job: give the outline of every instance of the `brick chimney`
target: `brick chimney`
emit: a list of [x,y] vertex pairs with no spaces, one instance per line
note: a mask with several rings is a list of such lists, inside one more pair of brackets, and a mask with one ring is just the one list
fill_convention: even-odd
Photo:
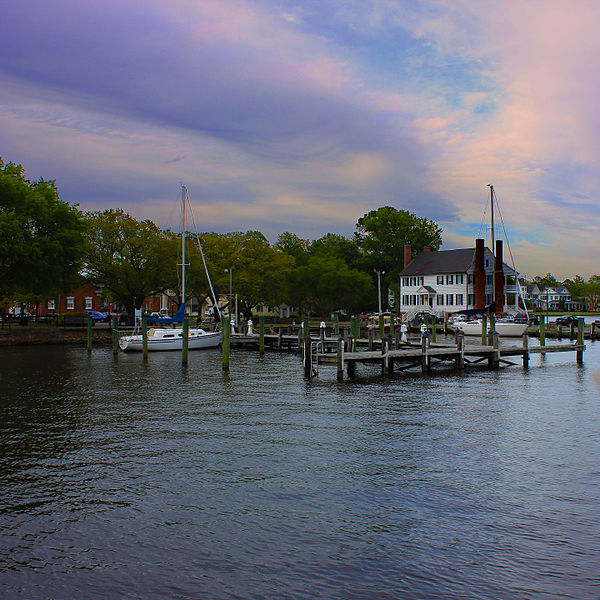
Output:
[[412,254],[411,245],[409,244],[405,244],[404,247],[404,268],[406,268],[411,261],[412,259]]
[[423,248],[423,252],[431,252],[431,248],[428,246],[424,246]]
[[473,278],[474,299],[475,303],[474,308],[481,309],[485,308],[485,277],[484,254],[484,239],[476,239],[475,256]]
[[503,244],[502,240],[496,240],[495,264],[494,271],[495,300],[496,306],[496,314],[498,315],[503,312],[504,306],[504,283],[505,281],[503,269]]

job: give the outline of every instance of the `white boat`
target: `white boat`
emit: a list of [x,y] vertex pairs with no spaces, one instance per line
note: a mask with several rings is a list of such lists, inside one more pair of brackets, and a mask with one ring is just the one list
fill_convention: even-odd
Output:
[[[183,332],[182,327],[151,327],[147,332],[147,351],[183,350]],[[174,317],[152,319],[148,321],[154,324],[182,324],[185,316],[185,269],[186,265],[185,246],[187,187],[182,185],[182,220],[183,224],[182,235],[182,295],[183,301]],[[201,328],[188,328],[188,350],[212,348],[216,348],[221,343],[221,332],[208,332]],[[130,335],[121,336],[119,340],[119,346],[123,352],[143,351],[143,334],[135,331]]]
[[[500,316],[495,319],[494,329],[501,337],[520,337],[525,334],[529,326],[529,315],[525,306],[525,311],[528,319],[524,322],[520,322],[509,316]],[[483,332],[483,318],[480,316],[477,318],[468,319],[465,313],[473,314],[477,310],[471,309],[459,314],[454,315],[450,329],[455,331],[460,329],[465,335],[482,336]],[[490,188],[490,208],[491,228],[490,226],[492,251],[494,251],[494,189],[492,185],[488,184]],[[495,306],[495,277],[492,277],[492,305]],[[487,331],[489,332],[491,328],[491,314],[487,319]],[[513,269],[515,273],[515,280],[520,291],[516,269],[513,260]],[[481,311],[487,311],[491,307],[487,307]],[[525,303],[523,299],[523,306]]]
[[[181,328],[156,328],[152,327],[147,331],[148,347],[148,351],[182,350],[183,339]],[[221,343],[221,332],[207,332],[200,328],[190,328],[188,338],[188,350],[198,349],[215,348]],[[143,350],[143,338],[142,334],[135,334],[123,336],[119,339],[119,347],[125,352]]]
[[[505,321],[497,318],[494,329],[501,337],[521,337],[527,330],[529,326],[528,323],[520,323],[513,321]],[[454,330],[461,330],[465,335],[482,336],[482,319],[474,319],[474,320],[454,322],[450,329]],[[487,331],[490,331],[490,321],[488,318]]]

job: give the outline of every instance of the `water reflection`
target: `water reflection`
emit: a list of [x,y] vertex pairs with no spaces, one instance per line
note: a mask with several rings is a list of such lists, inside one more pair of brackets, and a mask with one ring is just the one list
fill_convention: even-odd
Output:
[[3,490],[1,509],[0,589],[2,597],[287,598],[475,598],[592,598],[599,555],[594,533],[598,527],[598,394],[590,374],[599,368],[598,345],[586,354],[586,366],[578,369],[567,356],[532,357],[530,368],[445,372],[429,377],[407,374],[386,381],[366,371],[354,382],[336,382],[335,367],[322,369],[320,379],[306,382],[298,356],[234,352],[229,375],[223,373],[219,351],[191,353],[187,368],[177,354],[151,355],[146,363],[137,355],[112,356],[111,351],[61,348],[2,350],[1,444],[0,483]]

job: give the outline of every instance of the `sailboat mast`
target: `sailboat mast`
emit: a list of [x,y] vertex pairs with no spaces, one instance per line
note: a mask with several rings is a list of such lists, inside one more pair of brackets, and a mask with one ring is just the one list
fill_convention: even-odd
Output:
[[494,224],[494,189],[492,184],[487,184],[490,189],[490,201],[491,223],[491,250],[493,259],[492,282],[492,293],[491,302],[495,302],[495,276],[496,272],[495,259],[495,247]]
[[182,303],[186,303],[186,291],[185,284],[186,286],[185,275],[186,260],[185,249],[186,223],[186,199],[187,191],[186,187],[182,185],[182,227],[183,225],[182,234]]

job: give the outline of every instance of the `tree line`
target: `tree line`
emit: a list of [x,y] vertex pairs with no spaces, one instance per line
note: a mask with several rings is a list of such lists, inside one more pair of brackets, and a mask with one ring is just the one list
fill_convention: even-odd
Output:
[[[38,303],[73,290],[86,281],[102,288],[106,299],[124,306],[131,317],[146,297],[168,292],[176,303],[181,300],[180,270],[175,267],[181,263],[181,233],[160,228],[150,220],[138,220],[121,209],[87,212],[60,200],[55,180],[28,181],[23,166],[0,161],[0,299],[4,310],[16,303]],[[273,244],[259,231],[189,234],[195,242],[187,246],[186,295],[202,300],[211,293],[204,266],[205,259],[216,296],[228,295],[231,280],[242,313],[249,318],[253,308],[262,305],[274,307],[284,303],[315,315],[327,315],[334,311],[354,314],[376,310],[378,306],[377,281],[381,277],[383,306],[387,308],[387,289],[391,286],[397,297],[398,275],[403,268],[404,244],[411,244],[413,257],[427,246],[436,251],[442,244],[442,230],[436,223],[404,210],[386,206],[371,210],[356,221],[354,234],[350,239],[332,232],[314,240],[304,239],[289,231],[281,233]],[[594,276],[587,282],[579,277],[563,282],[577,300],[583,294],[597,298],[600,277]]]

